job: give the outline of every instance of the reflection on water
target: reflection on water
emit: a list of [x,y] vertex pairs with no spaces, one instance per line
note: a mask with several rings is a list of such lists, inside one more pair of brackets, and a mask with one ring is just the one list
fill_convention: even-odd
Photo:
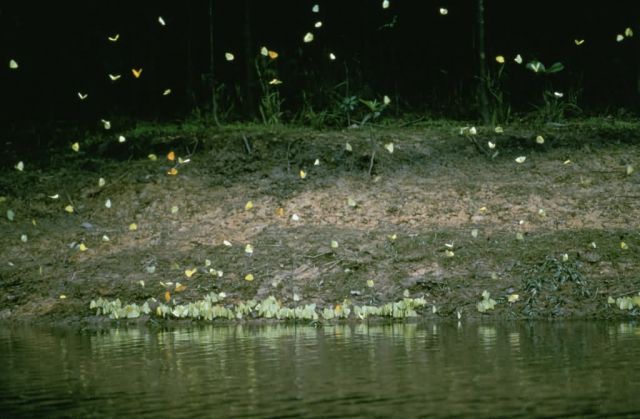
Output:
[[640,326],[635,323],[540,322],[530,323],[463,324],[447,323],[324,326],[320,328],[287,325],[214,327],[208,326],[162,330],[129,328],[96,332],[30,328],[0,328],[0,349],[4,357],[0,377],[0,411],[13,416],[203,416],[217,417],[242,416],[389,416],[400,417],[425,416],[559,416],[640,415]]

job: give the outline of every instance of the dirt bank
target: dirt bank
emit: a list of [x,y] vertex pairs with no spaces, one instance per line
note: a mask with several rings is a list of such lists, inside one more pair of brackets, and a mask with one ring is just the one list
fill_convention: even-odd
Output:
[[[36,164],[23,155],[24,170],[4,169],[0,181],[0,317],[13,321],[41,319],[84,319],[96,315],[88,306],[96,298],[141,304],[150,299],[172,306],[199,300],[212,293],[225,293],[224,306],[273,297],[286,307],[316,304],[318,312],[339,305],[379,306],[408,296],[425,300],[417,312],[426,317],[493,316],[513,318],[638,316],[640,309],[631,299],[640,292],[639,175],[633,169],[640,161],[640,125],[610,121],[586,122],[555,126],[510,126],[499,135],[490,128],[479,128],[476,142],[496,158],[483,154],[458,130],[462,124],[432,124],[333,131],[239,126],[224,129],[148,126],[127,132],[124,144],[106,135],[80,141],[80,151],[55,149],[49,162]],[[496,304],[482,313],[478,310],[484,290]],[[632,306],[619,308],[625,295]],[[489,152],[488,140],[497,145]],[[175,161],[166,159],[173,150]]]

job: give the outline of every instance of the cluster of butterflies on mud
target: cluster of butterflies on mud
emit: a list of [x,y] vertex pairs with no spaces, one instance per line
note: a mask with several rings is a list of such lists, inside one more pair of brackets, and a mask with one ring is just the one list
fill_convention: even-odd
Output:
[[[165,158],[174,165],[167,171],[167,175],[174,176],[178,175],[180,166],[190,163],[190,159],[177,156],[174,151],[169,151]],[[104,315],[113,312],[122,314],[122,310],[130,313],[118,303],[105,301],[93,302],[95,308],[101,309]],[[477,308],[482,312],[493,309],[496,303],[485,290],[483,297]],[[302,37],[302,42],[307,44],[313,42],[315,38],[313,30],[318,30],[322,28],[324,23],[320,20],[316,20],[311,31],[306,32]],[[536,73],[548,71],[543,64],[534,60],[526,64],[526,68]],[[633,36],[633,30],[629,27],[615,36],[615,41],[619,43]],[[261,55],[271,60],[278,59],[279,53],[264,46],[260,50]],[[478,129],[474,126],[461,128],[460,134],[469,137],[475,137],[478,133]],[[166,287],[174,287],[172,292],[183,292],[187,286],[178,283],[160,283]],[[120,41],[120,33],[106,35],[106,41],[114,44]],[[422,301],[407,303],[408,294],[404,296],[409,308],[402,308],[401,313],[406,309],[411,313],[413,306],[425,305]],[[131,68],[131,76],[137,79],[143,77],[143,68]],[[10,70],[18,71],[20,66],[17,60],[12,57],[8,64]],[[76,212],[73,203],[70,198],[68,203],[63,210],[70,214]],[[86,101],[89,97],[89,93],[80,91],[75,93],[80,101]],[[184,270],[185,278],[191,278],[199,269],[193,268]],[[124,75],[108,73],[108,78],[114,83],[121,79]],[[450,258],[455,255],[452,244],[448,243],[445,255]],[[78,251],[85,252],[90,248],[84,243],[79,243],[74,245]],[[224,55],[225,60],[230,62],[235,60],[234,52],[226,51]],[[494,60],[501,65],[506,65],[507,59],[502,55],[497,55]],[[519,65],[525,63],[521,54],[516,54],[512,61]],[[111,122],[105,119],[100,119],[102,126],[106,131],[111,129]],[[81,147],[80,142],[76,141],[72,143],[70,147],[73,152],[79,152]],[[20,172],[25,171],[25,164],[22,160],[13,166]],[[391,155],[394,151],[394,143],[388,143],[383,146]],[[253,254],[253,248],[252,244],[246,244],[244,251],[249,256]],[[9,221],[13,221],[15,216],[14,211],[10,209],[5,213]],[[447,8],[440,7],[437,12],[442,16],[446,16],[450,13]],[[522,164],[526,162],[527,156],[520,156],[514,159],[517,164]],[[392,313],[396,316],[399,308],[394,306],[389,306],[387,311],[381,311]],[[534,139],[536,143],[540,145],[544,144],[545,140],[543,136],[539,135]],[[168,289],[163,297],[168,304],[173,297]],[[508,297],[508,303],[514,303],[519,299],[516,293]],[[311,9],[312,13],[317,14],[321,11],[319,4],[314,4]],[[161,16],[157,16],[158,25],[167,26],[166,20]],[[586,41],[582,39],[574,39],[575,47],[581,47]],[[208,272],[219,277],[223,275],[221,271],[210,268]],[[381,5],[383,9],[391,8],[390,0],[384,0]],[[255,276],[251,273],[247,273],[243,279],[247,281],[253,281]],[[273,85],[283,84],[281,80],[274,78],[267,83]],[[128,227],[128,231],[135,231],[139,228],[136,223],[131,223]],[[488,141],[487,148],[493,151],[496,147],[496,142]],[[246,211],[252,210],[254,204],[249,200],[244,207]],[[635,171],[631,165],[627,165],[625,174],[630,175]],[[308,173],[302,168],[299,173],[300,179],[305,179]],[[353,198],[349,197],[347,203],[351,207],[358,205]],[[165,88],[162,92],[162,96],[169,96],[172,92],[170,88]],[[101,177],[98,181],[98,186],[103,188],[107,181]],[[497,135],[504,132],[502,127],[498,126],[493,129]],[[121,143],[127,142],[123,135],[117,135],[117,141]],[[112,207],[111,199],[106,199],[104,205],[107,209]],[[331,240],[331,249],[337,249],[339,245],[337,241]],[[564,94],[560,92],[553,92],[555,99],[561,99]],[[279,208],[275,211],[278,216],[284,216],[284,208]],[[354,151],[352,147],[347,141],[344,148],[348,152]],[[158,156],[154,154],[149,154],[148,158],[153,161],[158,160]],[[21,242],[28,242],[27,234],[22,234],[20,238]],[[621,242],[619,247],[623,250],[627,250],[628,246],[625,242]],[[54,200],[61,199],[58,193],[48,196]],[[300,221],[298,214],[293,214],[290,218],[294,221]],[[328,59],[333,60],[337,58],[333,52],[329,52]],[[383,101],[385,106],[390,103],[389,97],[385,95]],[[367,287],[374,287],[373,280],[367,280]],[[170,210],[174,214],[178,212],[179,208],[175,206]],[[537,212],[542,217],[546,215],[543,208]],[[102,236],[102,241],[111,241],[106,234]],[[233,245],[226,239],[223,243],[226,247]],[[314,166],[320,165],[320,159],[315,159]],[[477,237],[478,231],[474,229],[472,233],[473,237]],[[274,312],[278,312],[287,308],[278,307]],[[375,308],[368,308],[373,313],[378,314]],[[398,237],[394,234],[388,238],[394,240]],[[518,240],[523,240],[522,234],[518,233]],[[296,316],[296,314],[287,312],[286,316]],[[562,259],[567,261],[568,255],[564,254]],[[206,267],[210,266],[211,262],[207,260]],[[65,294],[60,296],[61,300],[66,298]],[[163,315],[171,312],[168,307],[162,305],[169,311]],[[190,307],[195,311],[200,313],[197,308]],[[563,164],[571,164],[570,159]],[[32,219],[32,224],[36,226],[36,221]],[[595,248],[596,244],[592,242],[591,246]],[[140,283],[144,288],[144,281]],[[335,316],[345,314],[341,312]],[[4,202],[6,198],[0,197]],[[325,318],[330,315],[326,313]]]

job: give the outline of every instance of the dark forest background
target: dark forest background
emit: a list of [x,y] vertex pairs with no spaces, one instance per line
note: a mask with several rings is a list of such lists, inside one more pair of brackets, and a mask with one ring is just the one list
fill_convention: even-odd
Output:
[[[317,1],[297,0],[213,0],[213,85],[211,75],[209,1],[3,1],[0,5],[0,91],[3,128],[15,129],[28,125],[54,126],[64,123],[98,126],[100,118],[120,117],[167,120],[210,111],[212,85],[215,89],[219,115],[226,120],[258,120],[258,104],[263,93],[254,66],[262,45],[280,54],[268,67],[284,83],[277,87],[282,103],[283,119],[294,119],[303,108],[319,110],[333,107],[348,95],[366,99],[392,98],[391,114],[419,114],[457,118],[477,118],[476,0],[440,1],[391,0],[388,10],[381,7],[382,0]],[[640,0],[584,1],[533,1],[485,0],[486,49],[490,77],[497,77],[501,66],[493,57],[503,55],[506,60],[498,85],[512,112],[527,112],[541,104],[543,91],[560,91],[576,102],[582,113],[638,112],[640,101]],[[565,70],[551,75],[540,75],[524,68],[527,62],[535,59],[548,65],[560,61]],[[621,42],[615,40],[628,26],[637,33]],[[308,45],[301,40],[309,30],[316,36]],[[140,79],[133,78],[131,68],[144,68]],[[525,59],[522,66],[512,61],[518,52]],[[9,59],[19,62],[19,70],[9,70]],[[116,83],[109,80],[108,73],[123,75]],[[86,101],[78,100],[78,91],[89,93]],[[232,52],[236,58],[228,63],[223,53]],[[108,42],[107,37],[120,33],[118,42]],[[313,28],[315,21],[323,21],[322,29]],[[312,5],[319,4],[320,13],[312,13]],[[438,11],[442,6],[449,11],[444,17]],[[158,15],[166,21],[166,27],[158,24]],[[584,45],[576,46],[575,39],[585,39]],[[334,62],[328,58],[330,51],[338,57]],[[173,94],[161,95],[169,87]]]

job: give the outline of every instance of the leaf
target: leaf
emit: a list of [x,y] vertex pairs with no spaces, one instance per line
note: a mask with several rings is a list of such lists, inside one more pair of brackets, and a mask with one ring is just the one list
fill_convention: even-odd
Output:
[[545,72],[548,74],[556,73],[561,71],[564,69],[564,65],[563,64],[559,62],[555,62],[548,68],[547,68]]

